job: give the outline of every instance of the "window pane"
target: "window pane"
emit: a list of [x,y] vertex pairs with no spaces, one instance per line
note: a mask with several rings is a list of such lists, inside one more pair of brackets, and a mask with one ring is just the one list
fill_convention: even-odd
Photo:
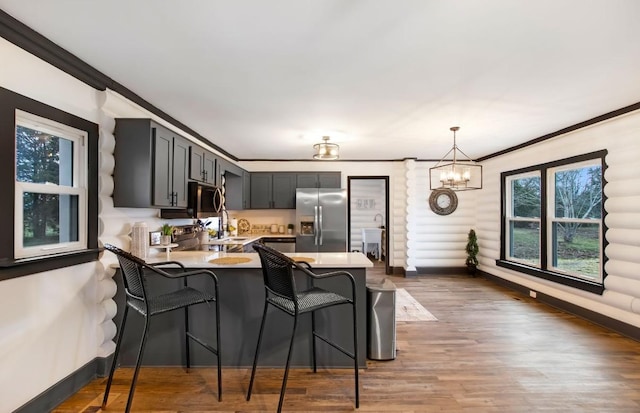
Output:
[[600,224],[589,224],[570,222],[553,222],[553,267],[566,272],[582,275],[594,279],[599,279],[601,266],[600,261]]
[[593,165],[569,170],[559,171],[554,174],[555,190],[555,217],[562,218],[599,219],[602,217],[602,192],[601,165]]
[[540,217],[541,203],[540,177],[529,177],[516,179],[511,181],[512,207],[512,216],[519,217],[525,217],[536,218]]
[[73,186],[73,142],[69,140],[23,126],[17,126],[16,146],[16,162],[17,180],[21,182],[40,183],[51,183],[68,186]]
[[36,246],[78,241],[78,210],[79,196],[73,195],[46,194],[25,192],[23,197],[24,209],[23,232],[23,243],[24,247]]
[[540,259],[540,236],[539,223],[534,221],[510,221],[510,257],[536,265],[539,265]]

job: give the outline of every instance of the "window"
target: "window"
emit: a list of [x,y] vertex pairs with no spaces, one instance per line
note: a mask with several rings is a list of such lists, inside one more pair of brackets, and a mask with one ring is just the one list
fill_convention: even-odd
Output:
[[96,260],[99,255],[98,236],[98,125],[87,120],[0,87],[0,185],[5,191],[0,199],[0,208],[4,213],[0,217],[4,231],[0,231],[0,281],[13,278],[80,264]]
[[86,248],[87,191],[86,186],[86,133],[62,124],[18,110],[16,114],[16,156],[15,209],[15,241],[14,246],[16,258],[46,255],[55,252],[73,251]]
[[603,192],[604,158],[606,150],[502,174],[503,196],[502,250],[498,265],[597,293],[603,292],[604,269],[603,254],[604,246],[603,209],[604,201]]
[[540,172],[512,176],[508,178],[507,196],[510,201],[507,216],[508,259],[539,267],[540,263],[540,213],[541,209]]

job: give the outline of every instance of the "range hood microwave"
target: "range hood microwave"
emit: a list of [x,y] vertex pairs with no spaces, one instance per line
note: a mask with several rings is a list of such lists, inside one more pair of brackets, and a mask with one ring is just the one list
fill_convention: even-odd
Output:
[[161,209],[160,217],[169,219],[178,218],[202,218],[214,216],[218,216],[221,212],[223,208],[223,197],[221,189],[217,187],[197,182],[188,182],[188,204],[186,209]]

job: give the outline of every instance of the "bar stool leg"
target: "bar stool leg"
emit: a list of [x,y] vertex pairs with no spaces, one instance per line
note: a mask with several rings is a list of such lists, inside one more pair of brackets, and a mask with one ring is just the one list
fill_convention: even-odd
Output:
[[125,305],[124,309],[122,322],[120,328],[119,335],[117,341],[112,363],[109,376],[106,387],[102,405],[102,409],[105,409],[106,407],[111,386],[118,359],[119,352],[124,333],[127,317],[129,306]]
[[218,289],[216,288],[215,296],[216,300],[216,351],[218,374],[218,402],[222,401],[222,381],[221,350],[220,341],[221,343],[220,332],[220,303],[218,295]]
[[313,372],[315,373],[317,372],[317,368],[316,347],[316,341],[315,330],[316,332],[315,323],[315,311],[313,311],[312,313],[311,311],[312,327],[312,352]]
[[283,380],[279,402],[277,413],[281,412],[285,394],[291,358],[292,351],[298,319],[298,314],[294,314],[294,322],[290,345],[286,363],[285,371]]
[[146,343],[147,336],[150,318],[147,314],[145,317],[145,321],[141,343],[138,354],[134,373],[131,385],[125,412],[129,413],[134,395],[136,385],[143,354]]
[[353,307],[353,322],[354,344],[354,354],[355,392],[355,407],[359,409],[359,372],[358,359],[359,361],[358,352],[358,340],[357,317],[357,310],[355,296],[354,296],[352,305]]
[[185,312],[184,316],[185,322],[185,337],[184,335],[185,342],[185,346],[186,364],[187,370],[188,372],[191,366],[190,359],[190,345],[188,333],[189,333],[189,324],[188,307],[183,308]]
[[254,358],[253,366],[247,395],[246,400],[249,401],[251,396],[252,388],[254,381],[257,363],[264,327],[266,318],[268,302],[267,303],[265,299],[265,303],[263,313],[260,330]]

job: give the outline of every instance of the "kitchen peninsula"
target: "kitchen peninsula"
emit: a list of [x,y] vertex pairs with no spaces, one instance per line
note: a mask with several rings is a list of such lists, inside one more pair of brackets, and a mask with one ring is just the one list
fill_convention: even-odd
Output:
[[[198,251],[179,251],[171,253],[171,260],[179,261],[189,269],[201,268],[213,271],[218,276],[220,293],[221,350],[223,367],[250,367],[253,361],[264,303],[264,288],[261,264],[257,253],[237,253]],[[366,269],[373,265],[362,253],[291,253],[286,255],[300,260],[305,259],[310,263],[314,272],[323,273],[339,270],[346,270],[355,278],[357,306],[359,361],[360,368],[366,368]],[[143,364],[159,366],[185,365],[183,336],[184,316],[182,312],[173,312],[159,316],[151,322]],[[294,319],[281,312],[269,312],[262,345],[260,365],[278,367],[284,366]],[[316,315],[317,330],[347,349],[352,349],[351,310],[350,306],[339,306],[319,311]],[[298,324],[291,363],[293,367],[310,367],[312,350],[311,321],[310,316],[303,316]],[[131,317],[127,324],[120,358],[122,367],[134,365],[143,324],[141,317]],[[212,342],[215,338],[215,330],[213,322],[214,306],[200,305],[192,308],[189,314],[189,323],[194,333]],[[322,368],[349,368],[353,362],[341,353],[318,340],[317,346],[318,366]],[[156,276],[148,278],[148,287],[151,293],[165,292],[181,287],[181,280],[169,280]],[[318,286],[350,296],[350,281],[345,277],[336,277],[331,279],[315,281]],[[215,365],[215,358],[194,343],[191,347],[191,358],[193,366]],[[119,284],[115,299],[119,309],[118,314],[114,320],[119,329],[124,301],[124,291],[121,274],[117,271],[113,279]],[[204,277],[196,276],[189,279],[189,286],[203,289],[211,286],[211,282]],[[237,264],[215,264],[218,258],[241,258],[247,261]],[[296,278],[299,288],[305,288],[308,277],[297,273]],[[162,254],[146,261],[150,263],[164,261]]]

